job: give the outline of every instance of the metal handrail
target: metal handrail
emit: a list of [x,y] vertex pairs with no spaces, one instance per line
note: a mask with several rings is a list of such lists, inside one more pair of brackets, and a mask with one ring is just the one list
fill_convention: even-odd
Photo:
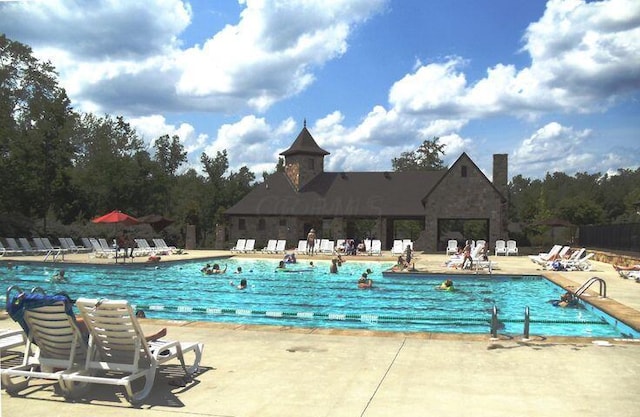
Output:
[[590,286],[597,282],[599,283],[599,294],[601,298],[606,298],[606,282],[604,279],[597,277],[592,277],[576,290],[574,294],[576,297],[580,297]]

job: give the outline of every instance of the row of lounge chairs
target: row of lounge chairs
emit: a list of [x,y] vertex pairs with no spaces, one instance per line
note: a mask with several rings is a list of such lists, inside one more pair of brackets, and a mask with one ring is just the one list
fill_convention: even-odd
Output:
[[[10,256],[17,255],[45,255],[45,260],[50,259],[55,260],[59,257],[63,258],[65,253],[88,253],[96,257],[116,257],[116,250],[115,246],[109,244],[105,238],[82,238],[82,245],[77,245],[72,238],[58,238],[60,246],[54,246],[48,238],[35,237],[30,240],[26,238],[5,238],[6,246],[0,241],[0,256],[6,255]],[[151,246],[146,239],[135,239],[136,247],[132,248],[134,256],[167,255],[178,252],[176,247],[167,245],[164,239],[153,239],[154,246]]]
[[549,252],[544,253],[540,253],[537,255],[529,255],[530,260],[546,270],[557,270],[576,271],[574,270],[586,271],[590,270],[592,265],[589,260],[593,257],[594,253],[586,253],[586,249],[584,248],[569,252],[571,250],[570,246],[554,245]]
[[[31,379],[55,380],[64,396],[72,399],[87,395],[88,389],[93,385],[103,384],[123,387],[127,400],[133,404],[143,401],[152,390],[158,367],[177,358],[185,374],[181,381],[186,384],[198,370],[204,347],[202,343],[163,340],[147,341],[132,307],[126,300],[103,300],[80,298],[75,303],[83,322],[77,321],[73,308],[73,301],[65,294],[48,295],[36,287],[27,294],[17,287],[11,287],[7,293],[8,313],[24,330],[0,333],[0,347],[3,351],[24,345],[22,364],[0,369],[0,376],[3,388],[11,394],[28,388]],[[185,363],[185,355],[193,356],[193,361],[188,367]]]
[[[514,240],[504,240],[500,239],[495,241],[495,256],[503,255],[505,256],[514,255],[518,255],[518,251],[517,242]],[[460,248],[457,240],[452,239],[448,241],[447,246],[445,251],[447,255],[453,255],[459,252]],[[472,239],[471,244],[472,251],[477,247],[481,247],[486,244],[486,240],[481,240],[473,241]]]
[[[345,239],[338,239],[337,241],[326,239],[321,239],[316,242],[313,253],[331,255],[339,253],[339,248],[343,247]],[[255,248],[255,239],[248,239],[242,238],[237,240],[236,245],[229,250],[234,253],[254,253],[258,251]],[[286,240],[269,239],[266,246],[259,251],[263,253],[276,254],[284,254],[286,251]],[[365,248],[360,253],[371,255],[382,255],[382,245],[380,240],[372,239],[367,239],[363,241]],[[307,240],[299,240],[295,253],[302,254],[308,253]],[[407,239],[405,242],[412,247],[413,243]],[[398,242],[404,242],[400,240]]]

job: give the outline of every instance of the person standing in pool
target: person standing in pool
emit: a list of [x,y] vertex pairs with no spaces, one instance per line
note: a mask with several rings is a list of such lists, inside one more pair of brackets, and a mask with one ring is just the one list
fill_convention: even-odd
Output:
[[312,227],[307,236],[307,254],[313,255],[314,253],[316,236],[315,229],[313,228]]

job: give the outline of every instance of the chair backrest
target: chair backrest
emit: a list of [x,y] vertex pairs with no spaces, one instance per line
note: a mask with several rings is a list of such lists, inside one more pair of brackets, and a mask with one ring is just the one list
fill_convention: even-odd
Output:
[[37,362],[42,365],[68,369],[82,363],[87,353],[87,345],[85,336],[78,327],[72,307],[72,300],[65,294],[48,295],[39,292],[25,293],[21,292],[20,294],[8,296],[7,311],[14,321],[21,325],[27,336],[30,350],[30,343],[38,346]]
[[151,354],[146,340],[131,306],[126,300],[103,300],[80,298],[76,301],[80,314],[86,324],[90,334],[91,363],[87,364],[90,368],[95,367],[99,362],[105,369],[116,369],[124,371],[133,371],[146,368],[155,362]]
[[451,240],[448,240],[447,247],[449,249],[457,249],[458,245],[458,244],[457,240],[453,239],[449,239]]
[[286,248],[286,240],[282,239],[284,240],[277,240],[276,246],[275,250],[278,252],[284,252]]
[[502,250],[506,248],[506,244],[505,240],[496,240],[495,245],[496,250]]
[[31,252],[35,252],[35,251],[29,242],[27,238],[18,238],[18,240],[24,251]]
[[375,254],[381,254],[382,250],[382,245],[381,240],[377,239],[371,241],[371,252]]
[[244,250],[246,243],[246,239],[238,239],[236,244],[234,248],[236,250]]
[[15,251],[22,252],[23,250],[18,244],[15,238],[6,238],[7,243],[10,249],[14,250]]
[[244,251],[254,251],[255,249],[255,239],[247,239],[245,243]]
[[269,239],[266,247],[265,250],[269,252],[272,252],[276,250],[277,242],[277,240],[273,239]]
[[305,240],[299,240],[297,250],[297,251],[301,252],[299,251],[303,252],[307,250],[307,241]]

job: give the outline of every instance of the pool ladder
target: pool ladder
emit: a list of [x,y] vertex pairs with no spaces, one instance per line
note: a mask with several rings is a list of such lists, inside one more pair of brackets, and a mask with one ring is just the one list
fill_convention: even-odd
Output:
[[606,298],[606,282],[601,278],[597,277],[593,277],[588,280],[575,291],[574,294],[576,297],[580,297],[590,286],[597,282],[599,283],[599,294],[601,298]]

